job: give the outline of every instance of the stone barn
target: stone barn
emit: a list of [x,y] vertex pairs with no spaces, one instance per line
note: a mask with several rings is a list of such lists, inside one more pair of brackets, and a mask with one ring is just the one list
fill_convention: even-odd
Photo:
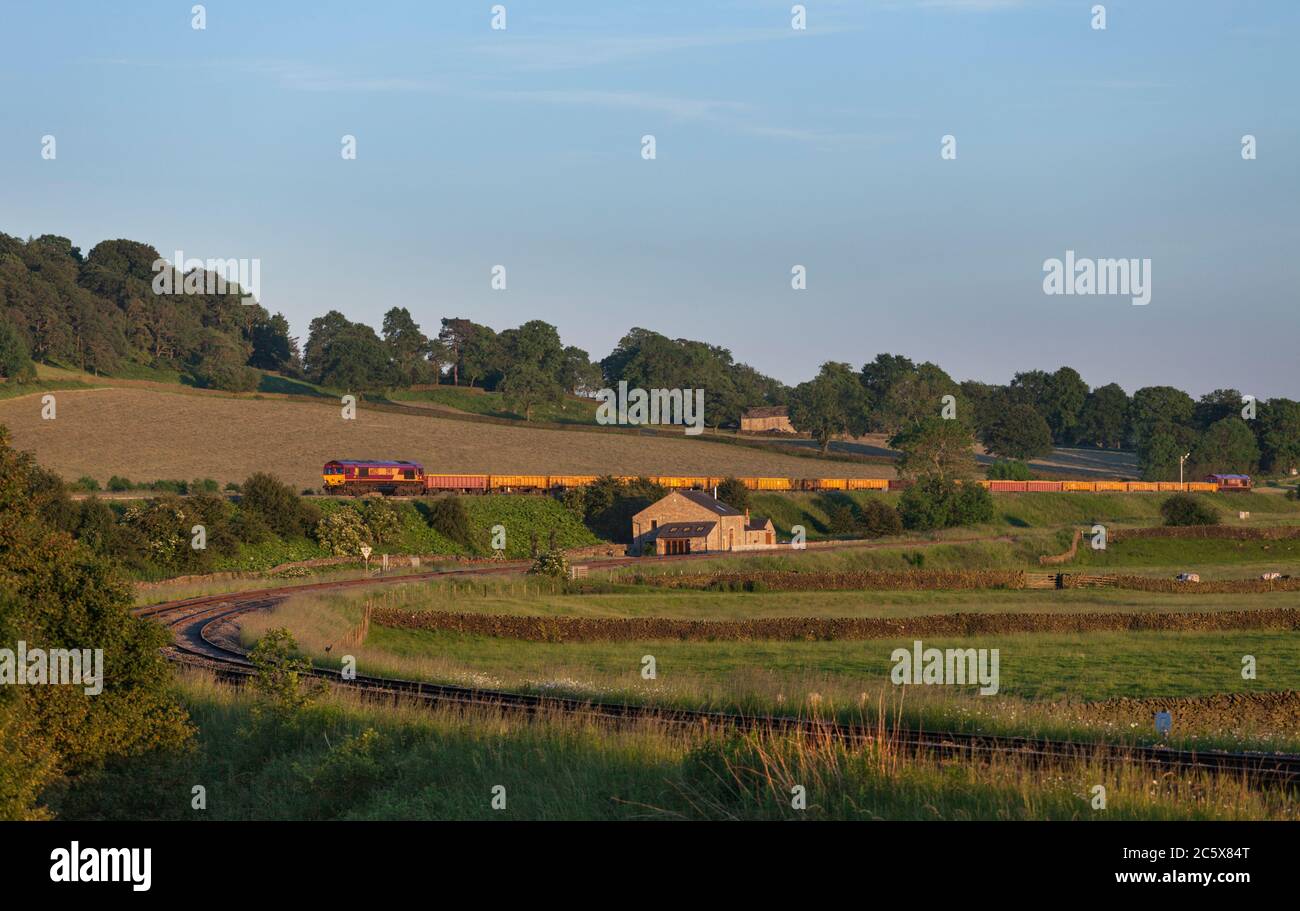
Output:
[[741,432],[783,433],[796,434],[788,416],[788,410],[786,406],[765,406],[748,409],[742,413],[740,424]]
[[774,527],[769,519],[749,516],[748,512],[742,513],[704,491],[688,490],[675,490],[632,517],[632,553],[642,553],[652,543],[658,554],[669,555],[755,549],[776,546]]

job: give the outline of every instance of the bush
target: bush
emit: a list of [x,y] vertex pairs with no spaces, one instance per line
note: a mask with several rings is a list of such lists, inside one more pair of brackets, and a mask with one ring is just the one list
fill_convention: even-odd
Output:
[[100,486],[98,482],[95,478],[88,476],[83,476],[73,485],[76,490],[91,492],[100,491]]
[[319,521],[315,530],[315,536],[318,542],[335,556],[360,556],[362,546],[370,543],[369,531],[360,513],[350,505],[330,512]]
[[389,544],[395,541],[401,530],[401,522],[394,507],[382,498],[364,499],[358,505],[357,510],[366,526],[369,534],[369,540],[375,544]]
[[567,559],[561,551],[552,551],[548,550],[540,553],[528,571],[529,574],[550,576],[558,578],[565,578],[569,575],[570,569]]
[[1029,466],[1025,462],[1017,460],[1003,460],[996,462],[989,467],[986,473],[988,480],[1032,480],[1034,476]]
[[1192,526],[1215,525],[1219,523],[1219,515],[1213,507],[1202,499],[1190,494],[1173,494],[1161,504],[1160,510],[1166,526]]
[[863,505],[859,521],[860,529],[867,537],[877,537],[897,535],[903,531],[903,523],[898,510],[880,500],[872,498]]
[[283,539],[297,538],[311,533],[320,521],[320,511],[315,505],[301,499],[290,486],[267,473],[255,473],[241,485],[240,508],[256,514],[268,528]]
[[107,483],[107,490],[114,492],[124,492],[134,489],[134,485],[130,480],[120,476],[113,475]]
[[733,508],[742,512],[750,507],[750,491],[741,481],[734,477],[726,477],[718,487],[717,498]]
[[991,521],[994,514],[992,497],[986,489],[976,484],[957,485],[952,481],[927,476],[905,491],[900,499],[899,510],[904,527],[915,530],[927,530],[979,524]]
[[828,512],[828,531],[834,535],[846,535],[854,533],[858,530],[858,523],[851,506],[846,503],[838,503],[831,506]]
[[468,548],[472,547],[472,530],[469,516],[462,498],[453,496],[436,498],[428,504],[425,510],[429,526],[454,542]]
[[631,517],[666,494],[668,490],[641,477],[625,484],[612,475],[599,478],[592,484],[566,495],[564,504],[583,517],[584,524],[604,540],[631,543]]

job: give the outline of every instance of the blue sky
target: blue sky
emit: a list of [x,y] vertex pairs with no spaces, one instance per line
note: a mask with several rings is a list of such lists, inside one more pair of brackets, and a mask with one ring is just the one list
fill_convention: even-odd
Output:
[[[1074,365],[1090,383],[1175,384],[1196,394],[1227,385],[1258,396],[1300,396],[1299,152],[1296,51],[1300,5],[1286,0],[1106,2],[1107,30],[1090,28],[1092,0],[908,0],[807,3],[808,30],[790,29],[790,2],[586,2],[506,0],[507,30],[491,30],[491,2],[207,2],[207,29],[191,29],[191,2],[4,2],[0,78],[0,230],[17,236],[62,233],[86,250],[104,238],[126,237],[202,258],[260,258],[263,303],[305,335],[308,320],[332,308],[377,326],[388,307],[405,305],[430,332],[443,316],[467,316],[500,329],[539,317],[600,359],[631,325],[727,345],[739,359],[791,383],[807,378],[827,359],[860,365],[882,350],[938,362],[957,377],[1005,382],[1015,370]],[[1070,249],[1082,257],[1151,258],[1153,299],[1045,296],[1042,263]],[[507,266],[508,291],[490,290],[491,266]],[[808,267],[808,290],[790,289],[792,265]],[[1258,137],[1258,160],[1241,159],[1244,133]],[[957,160],[939,159],[944,134],[957,137]],[[357,137],[357,160],[340,158],[342,135]],[[641,159],[641,135],[656,136],[657,159]],[[40,158],[44,134],[56,136],[57,159]]]

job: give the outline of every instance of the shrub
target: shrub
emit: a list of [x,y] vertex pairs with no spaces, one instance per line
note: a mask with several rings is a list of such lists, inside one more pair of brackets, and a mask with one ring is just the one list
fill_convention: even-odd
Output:
[[993,463],[987,470],[987,478],[991,480],[1033,480],[1033,474],[1027,463],[1017,460],[1003,460]]
[[472,529],[468,513],[462,498],[453,496],[435,498],[426,508],[426,520],[429,526],[454,542],[469,549],[472,542]]
[[899,510],[903,524],[909,529],[928,530],[984,523],[992,520],[994,513],[992,497],[987,490],[976,484],[958,485],[949,480],[927,476],[905,491],[900,499]]
[[77,489],[82,491],[93,492],[101,490],[99,483],[95,478],[88,476],[82,476],[73,486]]
[[828,512],[828,529],[832,535],[847,535],[858,531],[858,523],[851,506],[846,503],[838,503],[831,506]]
[[107,490],[114,492],[124,492],[134,489],[134,485],[130,480],[120,476],[113,475],[107,483]]
[[717,494],[718,499],[735,509],[742,512],[750,507],[750,491],[741,481],[734,477],[726,477],[718,487]]
[[529,574],[538,575],[544,575],[563,579],[569,575],[570,568],[567,560],[562,552],[548,550],[540,553],[535,559],[528,571]]
[[299,498],[292,488],[270,474],[258,472],[251,476],[241,485],[240,508],[257,514],[264,524],[283,539],[300,537],[310,533],[320,521],[320,512],[316,506]]
[[318,522],[315,531],[315,536],[318,542],[335,556],[360,556],[362,546],[370,544],[369,531],[360,513],[351,505],[332,511]]
[[395,541],[401,530],[401,522],[394,507],[381,497],[361,501],[358,505],[358,511],[369,533],[369,540],[376,544],[388,544]]
[[1190,494],[1179,493],[1169,497],[1160,505],[1160,511],[1166,525],[1175,526],[1215,525],[1219,523],[1218,513],[1211,505],[1202,499]]
[[992,497],[989,491],[983,487],[975,484],[964,484],[959,488],[954,504],[954,508],[949,521],[949,526],[967,526],[988,523],[994,519],[994,506]]
[[880,500],[872,498],[866,501],[862,507],[859,523],[860,529],[864,534],[870,537],[880,537],[900,534],[903,530],[903,523],[898,510]]

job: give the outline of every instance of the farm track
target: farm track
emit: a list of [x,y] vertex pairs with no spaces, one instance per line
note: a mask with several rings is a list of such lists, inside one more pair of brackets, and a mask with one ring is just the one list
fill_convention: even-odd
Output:
[[[1042,767],[1089,759],[1135,762],[1162,776],[1205,774],[1236,777],[1255,787],[1300,787],[1300,755],[1247,752],[1178,750],[1152,746],[1114,745],[1040,738],[855,725],[794,716],[746,715],[713,711],[676,709],[509,692],[361,675],[346,681],[339,671],[317,668],[311,674],[318,679],[360,690],[373,696],[434,705],[484,709],[533,716],[560,713],[577,718],[612,723],[652,722],[681,729],[708,732],[773,732],[836,739],[859,744],[878,742],[890,750],[954,760],[986,760],[999,756]],[[157,619],[173,631],[173,645],[164,651],[176,663],[204,668],[227,680],[247,680],[255,672],[244,653],[219,643],[213,629],[248,611],[270,608],[294,593],[416,581],[438,577],[457,577],[523,571],[526,564],[515,562],[402,576],[327,582],[185,599],[135,609],[135,616]]]

